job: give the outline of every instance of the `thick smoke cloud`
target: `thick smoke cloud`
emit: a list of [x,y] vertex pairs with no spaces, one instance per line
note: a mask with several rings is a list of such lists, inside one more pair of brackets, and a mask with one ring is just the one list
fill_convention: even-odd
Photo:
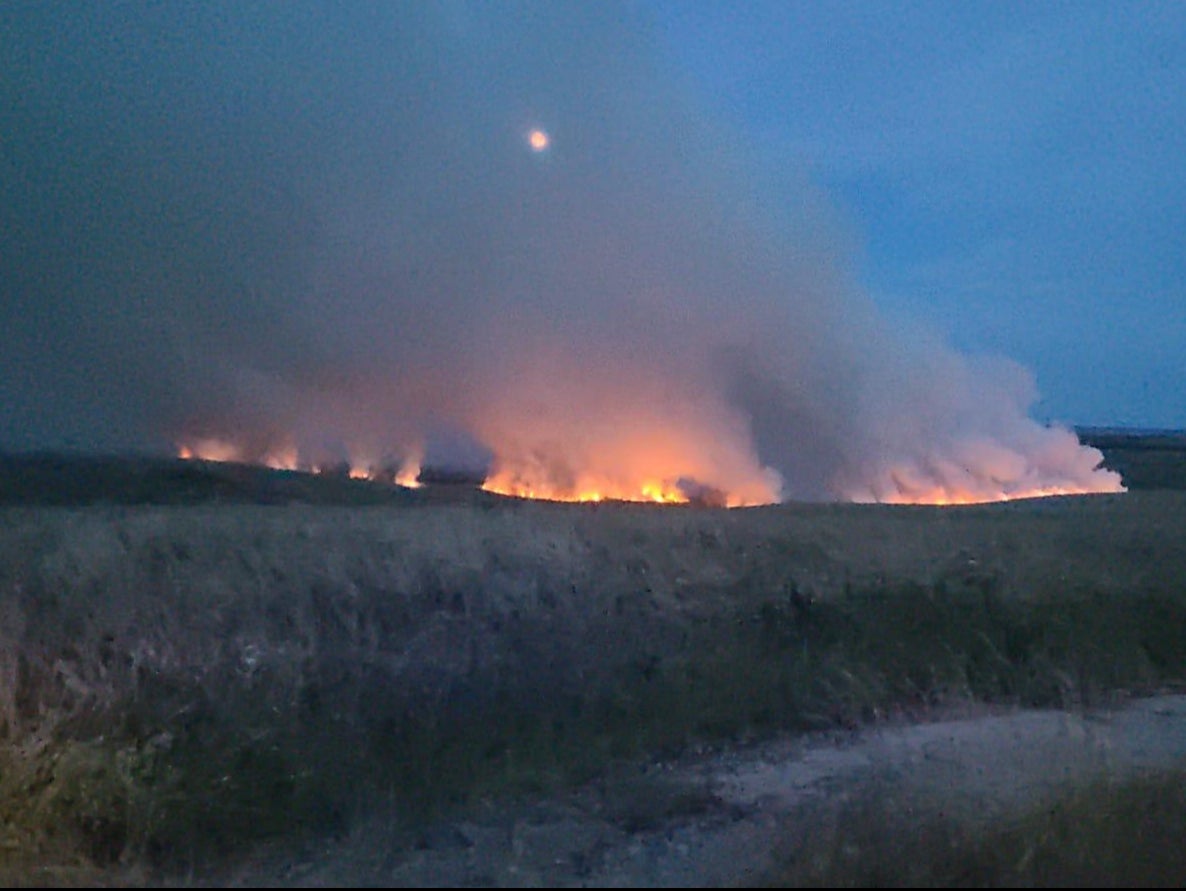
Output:
[[[304,461],[381,462],[420,457],[443,464],[484,464],[529,488],[574,489],[595,478],[628,487],[659,469],[689,488],[738,493],[744,502],[788,498],[894,499],[937,487],[1015,492],[1024,487],[1116,487],[1072,435],[1028,420],[1034,382],[1007,361],[971,361],[936,342],[889,326],[847,273],[845,237],[822,196],[787,171],[758,170],[739,135],[707,117],[657,53],[645,11],[629,3],[397,3],[393,4],[35,4],[0,11],[5,52],[2,161],[6,348],[0,358],[0,447],[165,450],[200,439],[230,440],[247,459],[294,447]],[[533,152],[526,137],[534,126],[548,130],[551,147]]]

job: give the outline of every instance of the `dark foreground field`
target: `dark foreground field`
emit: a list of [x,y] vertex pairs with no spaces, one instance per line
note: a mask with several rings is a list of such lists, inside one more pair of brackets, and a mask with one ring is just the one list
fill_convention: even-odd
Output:
[[[791,786],[755,764],[837,764],[805,741],[848,739],[869,731],[939,726],[954,715],[1007,721],[1019,752],[1045,732],[1036,714],[1061,716],[1056,736],[1090,735],[1095,711],[1186,688],[1186,492],[1178,485],[1186,452],[1160,443],[1162,468],[1144,457],[1127,493],[957,508],[793,504],[742,510],[612,504],[568,505],[511,501],[452,486],[413,491],[225,465],[48,456],[3,459],[0,477],[0,877],[13,884],[423,884],[646,883],[1053,884],[1080,879],[1073,866],[1149,884],[1183,879],[1175,844],[1186,824],[1186,783],[1173,751],[1134,774],[1120,760],[1100,772],[1070,772],[1056,799],[1020,800],[1008,819],[971,831],[926,802],[889,793],[899,761],[813,803],[815,832],[770,844],[771,822],[719,849],[677,840],[678,827],[759,824],[765,802]],[[1134,849],[1093,865],[1100,841],[1157,814]],[[640,866],[663,837],[667,855],[700,865],[680,870]],[[562,866],[526,868],[535,850],[564,850]],[[603,834],[556,803],[580,800]],[[1115,443],[1104,454],[1119,467],[1133,451]],[[1177,716],[1172,696],[1150,711]],[[714,783],[676,784],[689,771]],[[1126,753],[1127,734],[1103,747]],[[1054,838],[1065,864],[1041,847]]]

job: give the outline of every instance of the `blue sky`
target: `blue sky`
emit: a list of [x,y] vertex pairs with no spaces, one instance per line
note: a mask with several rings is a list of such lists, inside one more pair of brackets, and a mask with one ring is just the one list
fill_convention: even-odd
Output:
[[824,187],[848,222],[862,281],[884,309],[931,325],[960,350],[1008,355],[1035,371],[1041,398],[1034,413],[1070,423],[1186,427],[1186,6],[1179,2],[971,3],[755,2],[735,4],[655,0],[666,46],[707,104],[737,127],[770,167],[806,171]]

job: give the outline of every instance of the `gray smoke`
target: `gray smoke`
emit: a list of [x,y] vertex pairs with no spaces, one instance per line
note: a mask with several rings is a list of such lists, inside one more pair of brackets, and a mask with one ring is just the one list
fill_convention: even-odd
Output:
[[[645,11],[631,3],[421,3],[379,4],[29,4],[0,9],[4,53],[2,127],[5,347],[0,359],[0,447],[165,450],[196,440],[231,441],[246,460],[294,448],[302,460],[480,462],[527,487],[573,490],[592,477],[629,488],[655,472],[694,488],[744,492],[743,500],[911,497],[931,489],[1012,493],[1035,487],[1117,488],[1072,434],[1028,419],[1036,391],[1027,373],[1005,361],[971,361],[933,340],[889,326],[850,277],[844,234],[823,196],[792,172],[760,170],[740,135],[707,116],[656,51]],[[547,151],[533,152],[526,136],[536,126],[551,134]]]

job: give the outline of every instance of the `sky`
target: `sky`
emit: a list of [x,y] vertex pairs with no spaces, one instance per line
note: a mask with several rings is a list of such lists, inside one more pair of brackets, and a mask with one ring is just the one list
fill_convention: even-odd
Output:
[[660,2],[665,47],[693,79],[705,100],[734,123],[772,164],[805,167],[846,216],[853,234],[863,283],[887,311],[913,317],[936,329],[960,350],[1006,354],[1035,371],[1040,388],[1037,415],[1074,424],[1182,428],[1186,423],[1186,128],[1186,9],[1181,2],[765,2],[717,4]]
[[513,491],[639,490],[655,484],[752,503],[782,498],[892,500],[928,491],[1001,493],[1115,485],[1067,429],[1077,424],[1186,428],[1186,260],[1178,246],[1186,221],[1186,4],[619,2],[162,3],[109,1],[0,4],[0,271],[1,277],[0,448],[170,451],[200,443],[238,458],[481,464]]

